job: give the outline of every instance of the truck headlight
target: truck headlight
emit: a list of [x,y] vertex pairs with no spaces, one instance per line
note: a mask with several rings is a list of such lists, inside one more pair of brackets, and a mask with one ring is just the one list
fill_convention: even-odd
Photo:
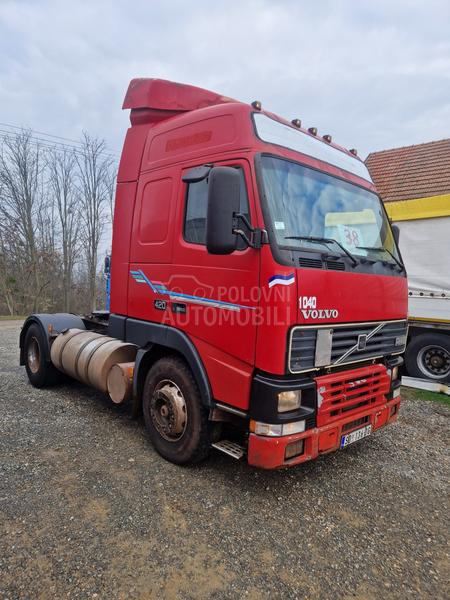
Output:
[[296,409],[300,407],[301,403],[301,390],[294,391],[283,391],[278,394],[278,412],[282,413],[291,411]]
[[250,422],[250,431],[258,435],[273,437],[278,437],[296,434],[305,431],[305,420],[281,424],[274,424],[264,423],[252,420]]

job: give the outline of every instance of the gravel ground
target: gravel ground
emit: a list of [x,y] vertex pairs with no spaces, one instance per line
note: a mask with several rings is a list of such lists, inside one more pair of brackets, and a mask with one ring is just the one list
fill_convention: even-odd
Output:
[[133,421],[124,408],[112,406],[108,399],[77,383],[40,391],[29,386],[24,369],[18,366],[18,322],[1,322],[0,327],[0,598],[96,598],[100,599],[157,598],[337,598],[448,598],[449,557],[448,553],[449,409],[437,403],[405,399],[398,423],[344,450],[291,470],[264,473],[214,452],[202,467],[180,468],[163,461],[149,445],[142,422]]

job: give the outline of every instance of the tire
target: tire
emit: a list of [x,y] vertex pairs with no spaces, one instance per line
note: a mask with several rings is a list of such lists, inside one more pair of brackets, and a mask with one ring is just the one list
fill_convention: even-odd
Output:
[[197,463],[206,458],[210,449],[210,432],[207,412],[202,404],[198,387],[190,370],[183,360],[176,357],[167,357],[159,360],[152,366],[147,375],[144,386],[143,395],[143,411],[146,427],[150,438],[155,448],[160,455],[170,462],[181,465],[185,465]]
[[61,374],[47,359],[45,349],[45,342],[44,335],[40,327],[37,323],[32,323],[26,331],[24,342],[24,349],[25,365],[28,378],[31,384],[35,387],[39,388],[57,384],[61,379]]
[[425,333],[412,338],[406,348],[405,359],[406,370],[411,377],[422,378],[426,378],[436,382],[445,382],[450,381],[450,337],[444,334],[434,333]]

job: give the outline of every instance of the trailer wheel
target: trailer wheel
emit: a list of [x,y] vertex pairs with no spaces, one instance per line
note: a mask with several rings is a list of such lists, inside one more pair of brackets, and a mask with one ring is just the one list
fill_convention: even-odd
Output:
[[159,360],[154,364],[147,375],[143,392],[143,411],[146,427],[152,442],[159,454],[171,462],[178,464],[193,464],[202,460],[209,454],[210,444],[208,414],[202,404],[198,388],[193,376],[186,364],[180,359],[176,357],[167,357]]
[[61,375],[57,370],[47,359],[45,352],[45,340],[39,324],[33,323],[28,328],[25,335],[24,346],[25,365],[28,378],[30,382],[33,386],[38,388],[52,385],[60,381]]
[[443,382],[450,380],[450,337],[444,334],[426,333],[412,338],[407,347],[405,355],[405,361],[407,372],[411,377],[426,378]]

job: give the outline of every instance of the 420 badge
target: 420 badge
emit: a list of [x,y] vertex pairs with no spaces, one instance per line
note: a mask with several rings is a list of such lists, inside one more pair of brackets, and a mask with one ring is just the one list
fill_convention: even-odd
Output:
[[305,320],[337,319],[339,314],[338,310],[333,308],[319,309],[317,307],[317,296],[300,296],[299,299],[299,308]]

